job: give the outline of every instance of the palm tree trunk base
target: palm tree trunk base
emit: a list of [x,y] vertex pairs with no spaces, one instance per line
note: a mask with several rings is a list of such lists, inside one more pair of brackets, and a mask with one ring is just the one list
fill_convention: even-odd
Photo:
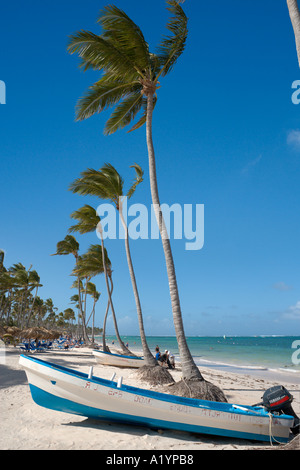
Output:
[[163,385],[170,384],[174,382],[174,380],[168,369],[159,365],[152,366],[148,366],[146,365],[138,369],[137,373],[138,373],[140,379],[152,385]]
[[211,401],[224,402],[228,402],[222,390],[218,387],[210,382],[203,380],[189,380],[185,379],[175,383],[167,391],[172,394],[190,398],[194,398]]

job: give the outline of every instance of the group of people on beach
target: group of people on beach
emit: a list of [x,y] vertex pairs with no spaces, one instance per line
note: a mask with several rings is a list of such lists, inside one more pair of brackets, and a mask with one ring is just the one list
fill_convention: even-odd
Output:
[[160,352],[160,350],[159,346],[156,346],[155,351],[155,358],[160,364],[161,365],[170,369],[174,369],[175,367],[175,358],[173,354],[170,351],[166,350],[165,351],[163,354]]

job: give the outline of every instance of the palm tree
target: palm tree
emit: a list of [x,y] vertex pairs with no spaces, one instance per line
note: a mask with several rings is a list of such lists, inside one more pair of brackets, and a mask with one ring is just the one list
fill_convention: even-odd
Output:
[[[64,239],[58,242],[56,248],[56,252],[51,256],[60,255],[67,255],[72,254],[75,258],[75,266],[77,266],[80,258],[79,253],[79,244],[73,235],[66,235]],[[78,276],[77,289],[78,287],[79,308],[83,319],[84,316],[81,299],[81,286],[80,279]],[[84,341],[89,342],[89,338],[86,331],[86,326],[83,320],[83,333]]]
[[[113,5],[105,6],[98,19],[103,31],[101,36],[88,31],[80,31],[72,35],[67,50],[72,54],[77,53],[81,59],[80,65],[84,71],[91,69],[104,71],[102,77],[90,87],[88,91],[79,101],[77,105],[77,120],[83,120],[110,107],[115,107],[104,129],[105,134],[111,134],[131,123],[140,111],[144,111],[141,118],[130,130],[134,130],[146,123],[146,138],[148,151],[150,186],[153,205],[161,236],[168,277],[174,325],[182,364],[183,388],[188,388],[188,393],[195,393],[190,390],[193,386],[196,396],[199,389],[201,398],[206,397],[202,393],[203,387],[199,382],[205,382],[191,355],[186,339],[184,329],[174,263],[171,247],[160,206],[156,169],[155,155],[152,134],[152,121],[153,111],[157,98],[156,92],[160,85],[159,80],[169,73],[184,50],[188,31],[187,26],[187,18],[182,8],[176,0],[167,0],[168,9],[172,15],[167,25],[170,34],[162,39],[156,53],[150,53],[148,45],[140,28],[121,10]],[[218,400],[226,400],[222,392],[218,390],[212,398]],[[209,389],[206,382],[204,389]]]
[[[42,299],[38,296],[35,299],[33,310],[34,315],[34,319],[33,324],[37,326],[41,325],[42,322],[44,318],[47,313],[47,307]],[[29,326],[29,322],[27,325],[27,329]]]
[[55,323],[55,311],[59,310],[55,307],[52,298],[49,298],[45,300],[46,311],[47,315],[46,322],[47,326],[53,327]]
[[6,316],[6,323],[9,324],[9,317],[12,304],[13,290],[19,287],[14,278],[13,273],[5,268],[4,263],[4,251],[0,249],[0,318],[2,319]]
[[[112,312],[115,330],[119,343],[124,354],[132,354],[125,345],[122,340],[120,336],[117,323],[116,316],[113,304],[111,297],[110,292],[108,281],[108,266],[111,264],[106,251],[103,245],[103,239],[102,241],[102,245],[91,245],[86,253],[81,256],[77,265],[74,270],[74,274],[81,278],[85,277],[88,283],[91,277],[104,272],[108,293],[110,306]],[[85,291],[85,297],[87,294],[87,285]],[[86,299],[85,304],[86,306]]]
[[0,249],[0,272],[5,269],[4,266],[4,261],[5,253],[4,251]]
[[94,283],[90,282],[88,282],[87,287],[87,294],[91,296],[93,300],[93,305],[92,310],[90,316],[87,321],[87,325],[88,325],[91,317],[92,315],[92,343],[94,343],[94,337],[95,317],[95,311],[96,303],[97,303],[99,299],[101,294],[97,291],[96,286]]
[[[78,220],[79,222],[73,226],[70,227],[69,232],[79,232],[80,234],[84,234],[95,230],[97,226],[100,221],[100,218],[97,214],[95,209],[88,205],[86,205],[71,214],[71,218]],[[109,307],[112,303],[112,287],[108,288],[108,300],[106,312],[104,317],[102,337],[103,339],[103,349],[105,352],[109,352],[109,349],[106,344],[105,336],[106,332],[106,324]],[[107,261],[106,268],[106,276],[108,276],[112,286],[112,276],[111,263]],[[109,260],[106,252],[105,259]],[[101,254],[102,263],[104,258],[102,256],[102,251]],[[108,285],[108,280],[105,284]],[[103,273],[104,271],[104,265],[103,267]],[[116,321],[115,317],[113,321]]]
[[[28,271],[22,263],[15,263],[10,269],[10,274],[12,274],[14,279],[14,286],[20,289],[21,295],[21,299],[19,303],[17,318],[17,323],[22,329],[26,323],[26,327],[28,327],[30,319],[36,298],[38,289],[43,284],[40,284],[40,278],[36,270],[31,270],[32,266],[30,266]],[[31,291],[36,287],[36,292],[30,310],[28,311],[30,299],[32,299]]]
[[31,286],[31,290],[35,288],[35,296],[32,302],[32,303],[27,319],[26,328],[28,328],[33,309],[35,305],[35,302],[37,298],[38,288],[43,286],[40,283],[40,278],[37,272],[37,271],[34,270],[29,272],[28,280]]
[[[119,213],[125,232],[125,247],[130,276],[133,289],[137,312],[144,358],[146,366],[156,366],[156,361],[148,346],[145,333],[143,319],[141,304],[129,245],[128,228],[124,218],[122,209],[124,197],[131,198],[137,187],[143,180],[143,171],[140,166],[136,164],[131,167],[135,169],[135,179],[128,191],[124,195],[124,180],[117,171],[111,164],[106,163],[100,170],[89,169],[81,173],[81,177],[75,180],[70,186],[70,190],[81,195],[90,195],[95,196],[113,203]],[[79,210],[73,213],[70,217],[80,220],[80,224],[85,229],[95,230],[100,219],[95,210],[89,206],[85,206]],[[70,229],[73,230],[76,226]]]
[[287,4],[291,21],[292,23],[293,28],[295,37],[296,47],[298,59],[299,67],[300,65],[300,13],[298,4],[297,0],[287,0]]
[[70,322],[73,322],[75,319],[75,313],[73,309],[72,308],[69,308],[65,309],[63,313],[64,313],[64,319],[70,326]]

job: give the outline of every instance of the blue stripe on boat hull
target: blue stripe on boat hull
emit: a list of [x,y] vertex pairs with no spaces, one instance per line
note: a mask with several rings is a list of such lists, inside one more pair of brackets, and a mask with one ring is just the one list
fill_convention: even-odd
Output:
[[[59,411],[91,418],[96,419],[108,420],[120,423],[133,424],[138,424],[142,426],[146,426],[157,429],[173,429],[191,432],[246,439],[264,441],[269,441],[271,437],[262,435],[208,427],[160,420],[119,413],[112,412],[76,403],[49,393],[29,383],[32,396],[35,403],[46,408]],[[276,436],[276,440],[284,443],[290,440]]]

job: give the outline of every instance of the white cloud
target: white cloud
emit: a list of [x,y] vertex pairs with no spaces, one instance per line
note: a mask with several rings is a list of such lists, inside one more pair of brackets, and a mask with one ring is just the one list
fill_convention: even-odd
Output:
[[300,301],[296,301],[298,302],[294,305],[289,307],[288,311],[284,313],[284,318],[286,318],[294,320],[300,320]]
[[288,132],[287,139],[287,144],[294,147],[295,148],[300,149],[300,130],[296,129]]
[[284,282],[278,282],[273,285],[274,290],[275,289],[281,291],[285,291],[292,290],[293,288],[293,287],[288,285]]
[[248,173],[250,169],[254,167],[261,161],[262,157],[262,155],[259,155],[258,157],[252,160],[242,169],[242,173],[244,174]]

